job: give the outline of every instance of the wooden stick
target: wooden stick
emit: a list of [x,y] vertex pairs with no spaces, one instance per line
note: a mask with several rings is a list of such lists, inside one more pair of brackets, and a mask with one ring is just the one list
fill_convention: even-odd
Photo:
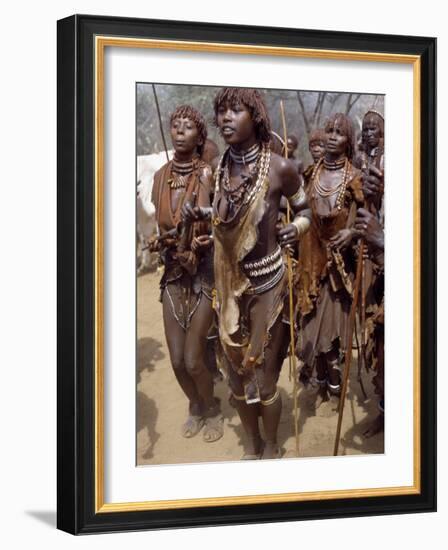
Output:
[[153,91],[155,100],[156,108],[158,116],[159,124],[160,129],[163,143],[164,145],[167,161],[169,162],[168,150],[163,128],[162,120],[156,91],[155,86],[156,85],[152,84]]
[[[296,446],[296,455],[299,456],[298,414],[297,391],[297,367],[295,353],[294,322],[293,282],[293,275],[291,255],[292,253],[291,249],[287,248],[287,264],[288,276],[289,298],[290,333],[290,353],[289,351],[290,371],[292,364],[293,378],[294,406],[295,440]],[[284,137],[284,155],[287,159],[287,132],[283,101],[281,99],[280,104],[281,115]],[[287,224],[290,224],[290,206],[288,201],[287,206]]]
[[363,363],[361,359],[360,346],[360,341],[358,337],[358,330],[357,315],[355,315],[355,326],[354,331],[358,353],[358,376],[357,376],[363,395],[364,399],[367,399],[367,394],[364,387],[362,379],[362,369]]
[[367,292],[366,285],[366,261],[363,257],[363,264],[361,281],[361,343],[363,355],[365,352],[365,343],[366,345],[365,339],[366,317],[366,290]]
[[[283,102],[284,101],[280,100],[280,105],[281,115],[284,137],[283,139],[277,134],[274,132],[270,132],[276,135],[282,144],[283,154],[286,159],[287,157],[287,139],[286,120],[284,114],[284,109]],[[289,248],[286,248],[287,256],[288,281],[290,297],[289,295],[290,310],[290,322],[291,320],[291,286],[290,282],[292,275],[290,272],[290,259]],[[289,369],[288,378],[291,383],[291,377],[294,376],[294,369],[291,351],[291,349],[288,356]],[[287,203],[286,224],[290,224],[290,212],[289,203]]]
[[340,398],[338,420],[334,449],[334,456],[337,456],[338,452],[340,437],[343,414],[345,400],[352,358],[352,343],[355,317],[362,274],[364,245],[363,239],[360,239],[359,243],[359,247],[357,267],[353,297],[350,312],[348,329],[347,331],[345,365],[343,383]]

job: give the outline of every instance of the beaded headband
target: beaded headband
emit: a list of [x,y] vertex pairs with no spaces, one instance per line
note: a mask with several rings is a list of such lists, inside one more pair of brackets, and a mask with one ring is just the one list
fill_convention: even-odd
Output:
[[380,112],[373,109],[370,109],[365,113],[364,118],[369,114],[374,114],[380,117],[383,121],[384,123],[384,117]]

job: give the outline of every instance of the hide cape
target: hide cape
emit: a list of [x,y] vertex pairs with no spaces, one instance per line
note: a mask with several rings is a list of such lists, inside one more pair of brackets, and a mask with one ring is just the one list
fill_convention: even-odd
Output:
[[[222,220],[217,212],[221,194],[220,186],[216,184],[213,209],[214,261],[214,270],[216,294],[216,310],[218,315],[220,340],[224,351],[233,368],[238,372],[247,354],[256,358],[256,363],[262,363],[264,349],[269,339],[269,331],[283,309],[286,283],[286,279],[284,275],[277,284],[262,294],[253,294],[251,281],[244,273],[242,267],[243,260],[254,248],[258,239],[258,226],[264,216],[267,205],[264,199],[270,184],[267,175],[248,205],[241,207],[234,217],[228,220]],[[220,173],[221,162],[216,174]]]
[[[206,251],[199,254],[195,254],[189,250],[192,237],[200,235],[209,234],[209,223],[200,221],[193,223],[190,229],[188,239],[188,249],[180,254],[178,246],[162,247],[160,252],[164,270],[160,283],[161,293],[160,301],[166,292],[172,314],[181,327],[186,331],[190,326],[191,320],[199,305],[202,295],[211,300],[211,289],[213,285],[212,260],[210,252]],[[156,210],[156,219],[160,233],[167,233],[176,228],[179,234],[182,228],[181,217],[181,210],[186,201],[192,201],[194,193],[197,198],[197,206],[209,206],[209,199],[210,189],[207,183],[212,174],[210,166],[197,157],[193,158],[193,170],[187,182],[184,194],[179,199],[177,207],[174,212],[171,203],[171,191],[170,183],[172,176],[173,161],[169,161],[155,173],[152,194],[152,201]],[[181,262],[181,254],[185,259]]]

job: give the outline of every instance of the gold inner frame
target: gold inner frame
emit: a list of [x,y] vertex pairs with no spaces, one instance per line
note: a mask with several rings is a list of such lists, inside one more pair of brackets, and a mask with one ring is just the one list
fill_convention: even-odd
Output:
[[[421,237],[420,196],[420,180],[421,150],[420,137],[421,115],[420,111],[421,63],[420,56],[380,53],[325,50],[233,44],[126,38],[110,36],[96,36],[94,49],[95,59],[95,324],[95,513],[102,513],[187,508],[214,506],[307,501],[384,496],[420,494],[421,479],[420,370],[420,242]],[[144,48],[183,51],[200,51],[212,53],[227,53],[294,57],[322,59],[413,64],[413,141],[414,145],[413,180],[414,257],[413,270],[414,322],[413,330],[414,338],[413,392],[414,402],[413,436],[414,480],[412,486],[291,493],[154,501],[115,503],[104,503],[104,53],[107,46],[130,48]]]

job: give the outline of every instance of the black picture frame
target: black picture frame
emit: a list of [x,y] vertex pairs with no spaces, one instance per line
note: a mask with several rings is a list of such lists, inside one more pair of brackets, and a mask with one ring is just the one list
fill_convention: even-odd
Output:
[[[58,136],[58,383],[57,415],[58,419],[57,528],[75,534],[150,529],[239,524],[436,511],[436,39],[432,38],[200,23],[75,15],[58,22],[58,88],[57,92]],[[100,512],[96,511],[95,426],[95,223],[95,145],[94,40],[97,35],[283,47],[338,51],[383,53],[418,56],[420,63],[420,214],[421,224],[420,291],[421,303],[420,326],[420,427],[420,492],[415,494],[345,498],[339,499],[150,510]]]

